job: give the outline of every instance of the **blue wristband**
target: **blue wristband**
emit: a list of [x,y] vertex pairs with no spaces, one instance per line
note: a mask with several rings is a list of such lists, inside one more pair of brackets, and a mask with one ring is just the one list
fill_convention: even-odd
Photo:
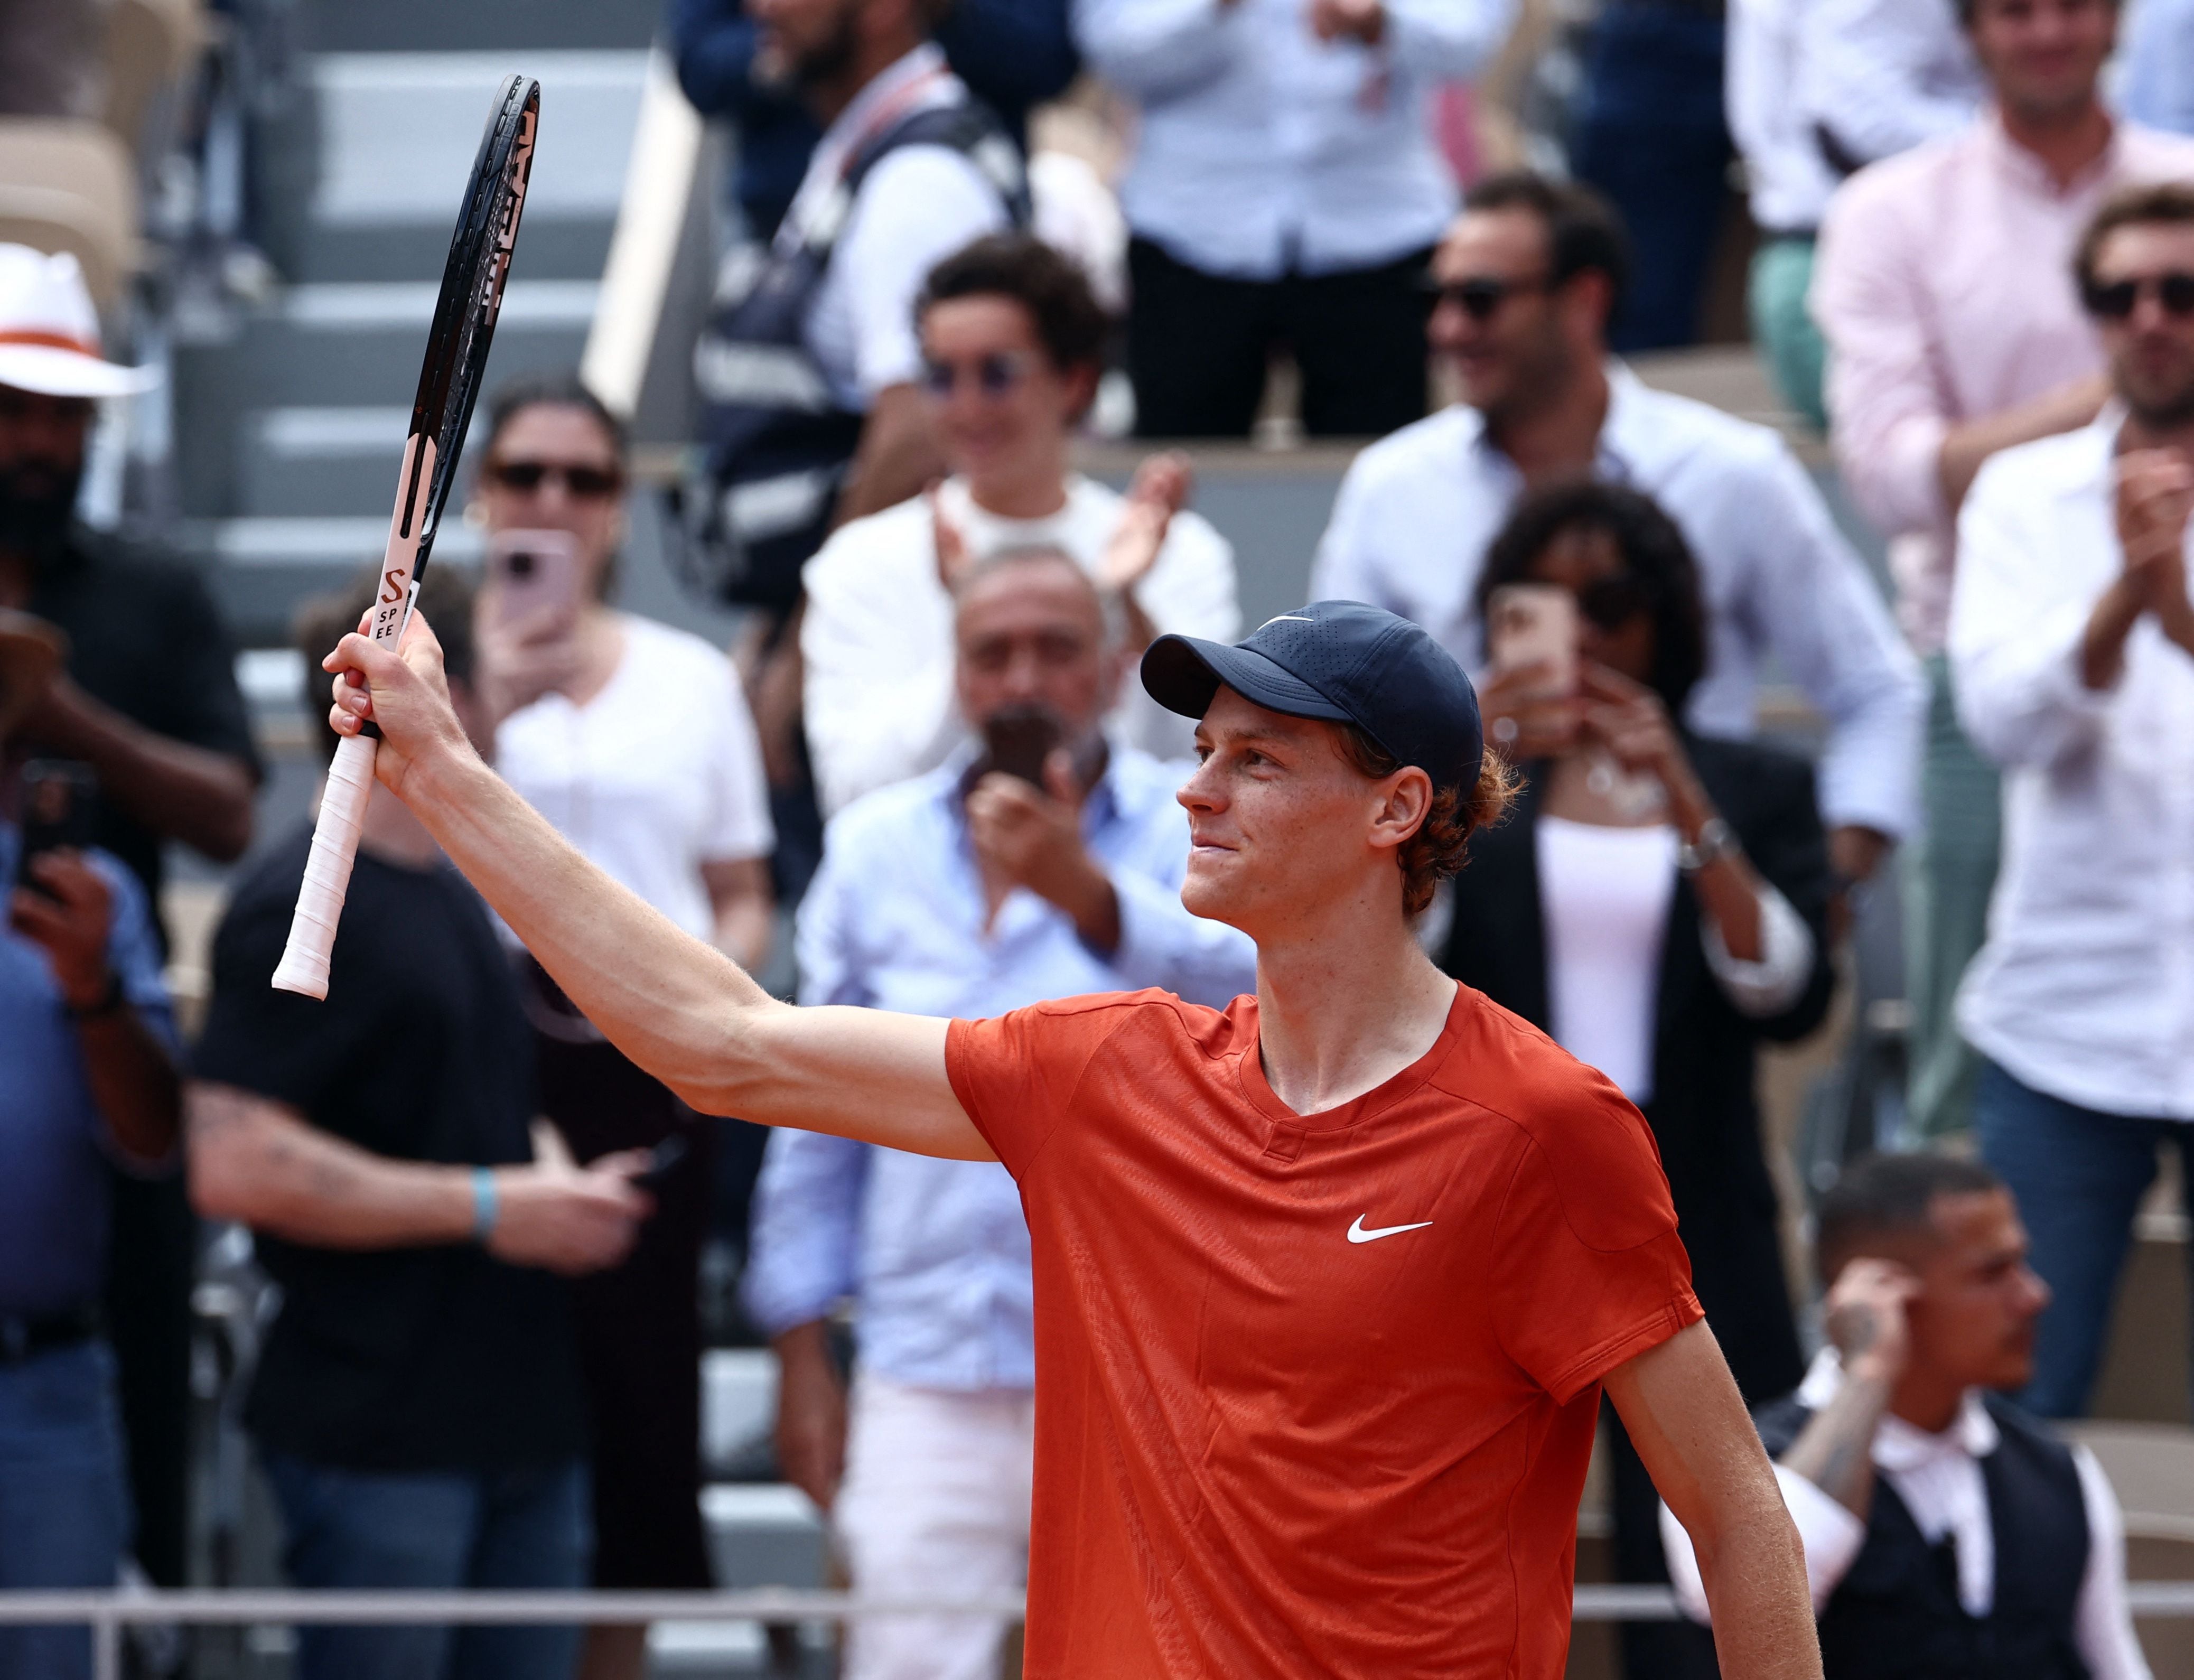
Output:
[[493,1171],[486,1166],[475,1166],[472,1172],[474,1216],[472,1236],[475,1242],[485,1244],[491,1238],[497,1221],[499,1209],[497,1187]]

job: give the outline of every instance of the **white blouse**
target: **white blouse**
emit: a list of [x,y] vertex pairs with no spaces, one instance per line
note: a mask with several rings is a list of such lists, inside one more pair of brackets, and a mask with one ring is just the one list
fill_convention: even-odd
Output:
[[[1663,943],[1677,875],[1678,834],[1671,826],[1627,827],[1586,824],[1542,814],[1536,832],[1551,1036],[1573,1056],[1606,1075],[1634,1103],[1643,1106],[1653,1095],[1654,1055]],[[1800,998],[1813,969],[1812,933],[1779,889],[1760,883],[1761,954],[1755,962],[1732,958],[1714,920],[1703,918],[1702,944],[1709,969],[1736,1010],[1755,1019],[1780,1014]]]
[[1536,828],[1551,1034],[1565,1050],[1614,1082],[1634,1103],[1644,1104],[1652,1094],[1654,1035],[1662,945],[1676,877],[1677,832],[1668,825],[1629,827],[1588,824],[1542,814]]
[[698,636],[622,613],[623,653],[608,683],[583,706],[553,693],[505,718],[497,734],[497,770],[594,863],[696,937],[712,939],[715,922],[700,866],[764,856],[775,843],[756,732],[744,696],[728,658]]

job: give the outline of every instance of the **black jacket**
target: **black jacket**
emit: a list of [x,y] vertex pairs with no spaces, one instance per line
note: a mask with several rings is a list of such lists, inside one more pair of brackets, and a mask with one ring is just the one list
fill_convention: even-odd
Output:
[[[1801,1038],[1824,1020],[1834,984],[1824,928],[1831,879],[1811,765],[1773,748],[1686,734],[1682,741],[1700,782],[1762,876],[1782,892],[1815,935],[1815,969],[1801,998],[1780,1015],[1756,1021],[1737,1011],[1707,966],[1697,903],[1687,881],[1679,880],[1672,898],[1658,982],[1654,1092],[1644,1112],[1657,1136],[1702,1303],[1749,1402],[1788,1393],[1804,1373],[1782,1266],[1774,1189],[1762,1150],[1755,1086],[1756,1043]],[[1536,837],[1546,766],[1532,765],[1510,818],[1473,842],[1469,862],[1455,883],[1454,919],[1442,963],[1446,971],[1545,1030],[1550,1021]]]

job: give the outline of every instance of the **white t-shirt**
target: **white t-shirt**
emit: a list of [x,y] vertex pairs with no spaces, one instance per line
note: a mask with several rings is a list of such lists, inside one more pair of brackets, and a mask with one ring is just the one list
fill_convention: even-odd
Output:
[[[807,598],[801,633],[805,728],[824,814],[830,815],[866,792],[933,768],[967,736],[956,702],[952,599],[939,578],[931,508],[917,498],[841,526],[807,564],[802,575]],[[1239,624],[1232,547],[1208,521],[1186,510],[1175,517],[1156,563],[1135,589],[1136,600],[1158,630],[1231,642]],[[962,480],[948,480],[938,491],[945,513],[975,559],[1015,546],[1056,546],[1094,572],[1118,522],[1124,499],[1117,492],[1079,475],[1070,478],[1062,510],[1035,521],[1002,518],[977,507]],[[1192,754],[1194,722],[1157,706],[1130,671],[1111,722],[1127,741],[1163,760]]]
[[[882,389],[916,380],[922,366],[913,303],[931,268],[983,235],[1005,228],[1009,222],[1001,191],[963,152],[951,147],[916,144],[893,150],[873,166],[853,197],[804,326],[807,345],[843,408],[864,413]],[[965,96],[961,84],[945,71],[939,49],[926,43],[876,75],[826,131],[786,220],[796,229],[810,216],[828,216],[848,157],[872,134],[912,113]]]
[[1634,827],[1589,825],[1542,814],[1536,826],[1551,1036],[1579,1060],[1601,1072],[1637,1104],[1649,1101],[1653,1089],[1655,1029],[1662,946],[1677,872],[1678,833],[1668,825]]
[[597,866],[698,938],[711,939],[714,920],[700,866],[765,856],[774,843],[755,728],[729,659],[700,637],[643,618],[620,613],[624,649],[607,684],[583,707],[554,693],[509,716],[497,732],[497,768],[507,781]]

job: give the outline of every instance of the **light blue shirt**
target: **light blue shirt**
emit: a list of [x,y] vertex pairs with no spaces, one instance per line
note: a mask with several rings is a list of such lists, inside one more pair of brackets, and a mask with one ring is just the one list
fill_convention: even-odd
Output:
[[1120,197],[1131,230],[1203,273],[1258,281],[1381,266],[1437,243],[1456,209],[1454,179],[1434,144],[1428,102],[1439,83],[1473,78],[1507,40],[1519,9],[1515,0],[1387,0],[1380,43],[1316,40],[1304,0],[1073,0],[1074,35],[1091,68],[1137,106],[1139,134]]
[[[0,917],[0,1315],[62,1312],[92,1303],[104,1278],[108,1201],[103,1157],[108,1131],[92,1094],[83,1051],[43,948],[15,931]],[[113,894],[107,958],[128,998],[156,1035],[172,1048],[176,1042],[157,946],[140,884],[118,861],[103,852],[89,854]],[[20,837],[15,826],[0,822],[0,902],[13,892]]]
[[[1189,769],[1115,745],[1109,767],[1084,805],[1084,842],[1110,877],[1118,898],[1123,937],[1109,961],[1082,941],[1067,914],[1025,889],[1013,891],[986,931],[986,900],[961,807],[965,753],[930,774],[864,796],[830,822],[824,860],[797,918],[801,1003],[860,1005],[936,1016],[980,1018],[1063,996],[1157,987],[1216,1008],[1255,986],[1255,947],[1237,930],[1189,915],[1179,900],[1187,854],[1186,816],[1173,797]],[[788,1129],[772,1134],[756,1191],[744,1297],[755,1323],[770,1334],[825,1316],[848,1296],[859,1303],[858,1338],[864,1367],[906,1385],[962,1391],[1034,1386],[1030,1240],[1014,1182],[1001,1165],[937,1159]]]
[[2182,134],[2194,135],[2194,0],[2141,0],[2133,8],[2121,56],[2123,79],[2119,89],[2124,114],[2137,123]]

